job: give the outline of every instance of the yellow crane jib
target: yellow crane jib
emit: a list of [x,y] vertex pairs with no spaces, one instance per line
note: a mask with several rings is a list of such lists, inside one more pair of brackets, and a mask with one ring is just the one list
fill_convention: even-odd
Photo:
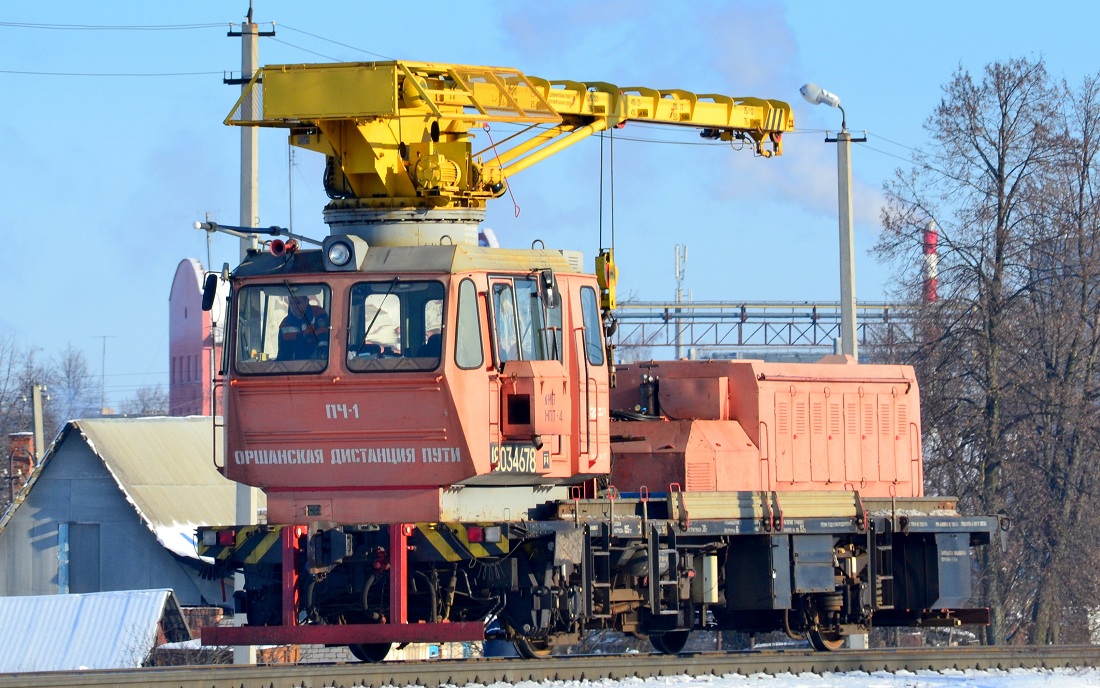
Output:
[[[709,139],[750,142],[755,152],[766,157],[782,154],[782,134],[795,128],[790,106],[782,101],[635,87],[620,87],[604,82],[551,81],[528,76],[512,68],[397,61],[355,63],[271,65],[259,69],[224,122],[234,125],[289,128],[291,144],[326,154],[325,188],[340,207],[388,208],[483,208],[486,199],[504,194],[506,178],[595,133],[633,120],[698,128]],[[521,130],[474,152],[471,142],[479,129],[496,122],[524,125]]]

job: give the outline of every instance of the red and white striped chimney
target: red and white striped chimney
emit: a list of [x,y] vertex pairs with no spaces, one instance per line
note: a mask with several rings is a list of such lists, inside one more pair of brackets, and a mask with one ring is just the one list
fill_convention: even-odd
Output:
[[934,220],[930,220],[923,233],[923,250],[924,258],[923,281],[923,300],[927,303],[937,302],[938,298],[938,231]]

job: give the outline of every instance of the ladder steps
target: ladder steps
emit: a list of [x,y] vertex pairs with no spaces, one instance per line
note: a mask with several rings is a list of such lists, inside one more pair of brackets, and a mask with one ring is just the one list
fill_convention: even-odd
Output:
[[[680,609],[678,571],[679,567],[679,554],[675,548],[675,534],[668,534],[666,546],[662,548],[661,535],[657,528],[652,528],[649,533],[649,541],[648,545],[651,577],[649,584],[649,603],[651,613],[658,615],[679,615]],[[665,564],[665,573],[661,573],[661,565]]]
[[895,608],[894,589],[893,583],[894,579],[893,571],[894,565],[892,539],[893,533],[889,525],[883,532],[874,536],[875,553],[876,563],[875,600],[877,609],[888,610]]
[[612,617],[610,613],[600,613],[598,609],[610,610],[610,593],[611,589],[610,572],[611,551],[599,550],[592,550],[592,569],[588,583],[592,592],[588,604],[592,606],[588,613],[591,618],[599,618],[604,619]]

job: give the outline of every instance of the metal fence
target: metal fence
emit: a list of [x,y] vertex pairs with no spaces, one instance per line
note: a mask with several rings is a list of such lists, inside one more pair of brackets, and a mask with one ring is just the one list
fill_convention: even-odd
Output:
[[[661,349],[652,357],[698,358],[719,357],[763,351],[774,353],[786,351],[792,355],[818,355],[831,352],[840,333],[841,308],[837,302],[710,302],[674,303],[666,302],[631,302],[620,304],[614,313],[619,325],[613,339],[622,356],[630,358],[644,354],[643,350]],[[857,333],[861,345],[894,340],[908,335],[912,311],[908,306],[883,302],[857,304]]]

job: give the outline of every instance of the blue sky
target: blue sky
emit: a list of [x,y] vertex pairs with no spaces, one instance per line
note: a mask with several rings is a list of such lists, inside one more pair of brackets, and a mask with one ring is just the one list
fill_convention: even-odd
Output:
[[[992,60],[1044,56],[1051,74],[1075,84],[1100,68],[1094,27],[1100,24],[1100,6],[1079,1],[1041,12],[1025,1],[979,2],[663,2],[612,0],[601,2],[296,2],[256,0],[254,20],[275,23],[276,37],[260,39],[261,64],[396,59],[510,66],[539,77],[782,99],[793,104],[799,131],[784,138],[785,156],[765,161],[726,148],[619,140],[616,145],[615,238],[622,292],[647,300],[672,300],[675,243],[690,247],[685,284],[697,301],[838,300],[835,146],[824,142],[824,131],[839,128],[839,111],[802,102],[797,88],[809,80],[841,96],[852,132],[868,131],[869,141],[853,149],[858,300],[886,300],[891,276],[866,253],[876,239],[882,185],[928,137],[922,126],[941,98],[940,87],[960,65],[976,73]],[[248,2],[58,2],[10,5],[0,12],[0,92],[8,110],[0,157],[0,219],[5,247],[0,256],[0,284],[15,295],[0,312],[0,333],[52,356],[70,343],[84,351],[97,374],[105,336],[107,404],[115,406],[141,385],[168,384],[167,298],[177,263],[190,256],[208,264],[207,237],[190,227],[205,217],[236,225],[239,193],[239,130],[222,125],[238,91],[221,83],[222,71],[240,70],[240,39],[226,37],[229,22],[242,22]],[[505,246],[526,246],[540,238],[549,246],[583,250],[590,260],[599,246],[599,142],[593,138],[511,179],[519,218],[507,196],[490,209],[487,221]],[[283,132],[262,131],[260,224],[288,226],[319,239],[324,235],[320,158],[298,150],[291,169]],[[622,136],[684,143],[698,139],[661,128],[627,126]],[[215,238],[208,252],[213,266],[237,259],[236,239]],[[199,25],[205,28],[147,30],[71,28]],[[13,24],[61,25],[51,29]]]

